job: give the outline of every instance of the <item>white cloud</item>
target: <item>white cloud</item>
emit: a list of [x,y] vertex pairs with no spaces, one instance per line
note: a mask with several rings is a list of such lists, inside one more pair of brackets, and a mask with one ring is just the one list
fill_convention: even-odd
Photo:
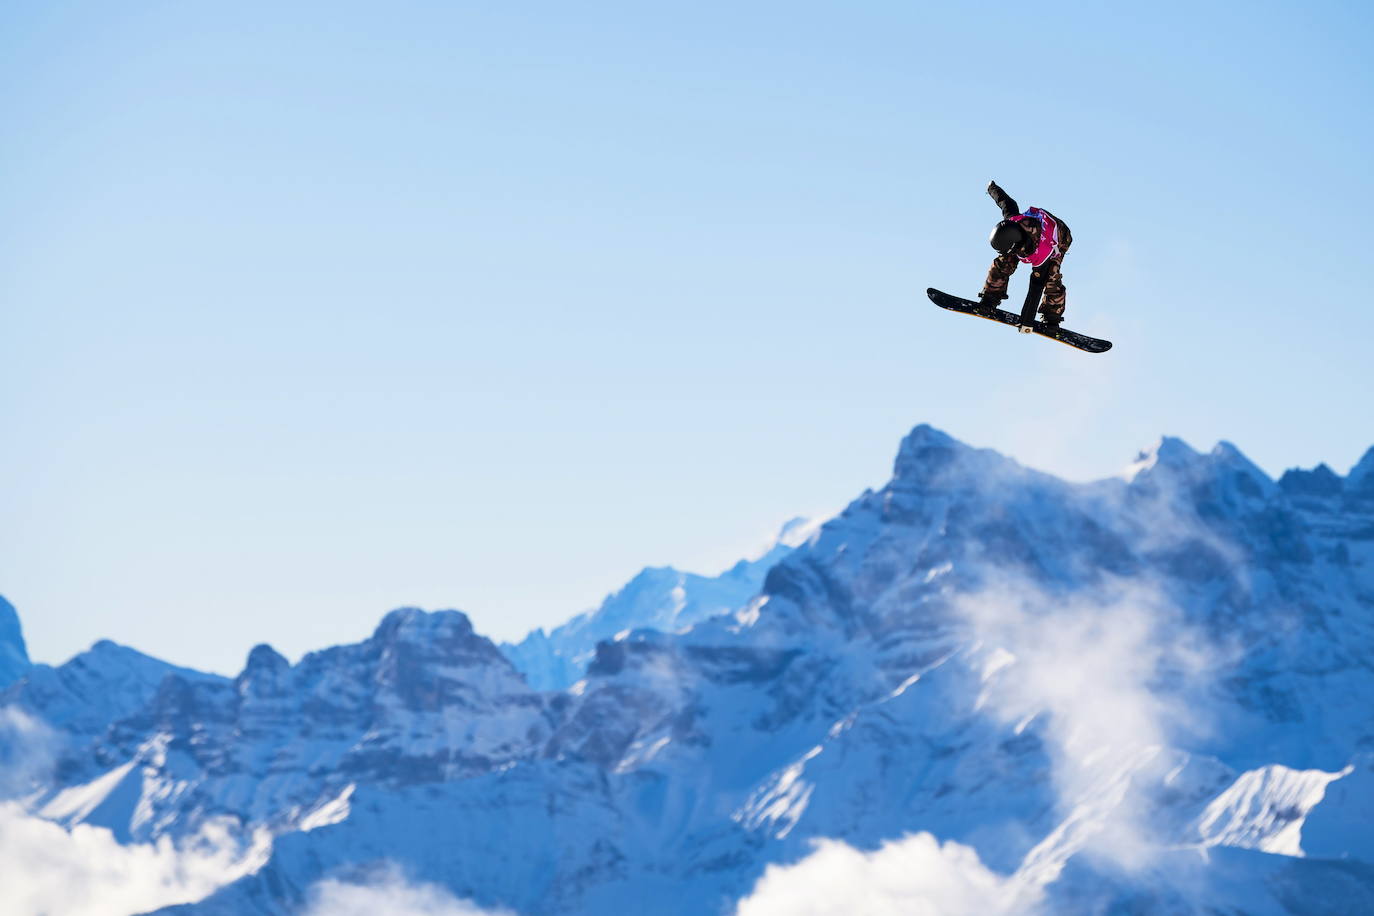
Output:
[[376,916],[381,913],[390,916],[515,916],[510,911],[483,909],[468,901],[461,900],[439,885],[407,881],[397,866],[389,865],[378,874],[371,875],[364,881],[325,879],[311,888],[306,916]]
[[18,803],[0,803],[0,888],[5,916],[123,916],[202,899],[220,887],[261,867],[270,853],[270,838],[262,832],[246,844],[239,841],[226,823],[211,823],[194,837],[176,845],[166,837],[153,844],[120,845],[109,830],[80,824],[68,830],[52,822],[28,815]]
[[748,897],[740,902],[735,916],[959,916],[974,913],[980,916],[1021,916],[1035,909],[1039,889],[1014,876],[1007,878],[985,867],[974,849],[950,841],[942,844],[926,832],[886,844],[876,851],[865,853],[836,840],[817,841],[815,853],[792,866],[769,866]]
[[13,707],[0,708],[0,799],[11,798],[26,794],[50,774],[61,740],[59,735],[44,723]]

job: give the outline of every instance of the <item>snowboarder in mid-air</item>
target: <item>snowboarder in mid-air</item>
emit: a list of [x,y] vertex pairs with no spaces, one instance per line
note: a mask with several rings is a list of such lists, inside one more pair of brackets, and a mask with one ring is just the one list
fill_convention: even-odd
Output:
[[[994,182],[990,182],[986,190],[1002,211],[1003,218],[991,232],[990,243],[998,253],[976,302],[951,295],[932,288],[927,290],[930,299],[942,308],[1014,326],[1023,332],[1036,334],[1088,352],[1101,353],[1111,348],[1111,342],[1086,336],[1062,327],[1067,295],[1062,276],[1062,260],[1072,244],[1072,234],[1065,223],[1042,208],[1030,207],[1023,213],[1016,202]],[[1031,264],[1032,272],[1025,301],[1018,315],[998,307],[1008,296],[1008,283],[1019,262]],[[1035,321],[1038,309],[1040,320]]]
[[993,181],[985,189],[1000,209],[1004,217],[993,230],[990,237],[991,246],[999,253],[992,264],[980,294],[979,305],[993,309],[1008,297],[1007,285],[1020,260],[1032,266],[1032,290],[1043,290],[1043,299],[1039,307],[1042,322],[1053,330],[1062,324],[1066,303],[1066,289],[1062,280],[1062,261],[1072,242],[1072,235],[1065,223],[1042,208],[1031,207],[1023,213],[1015,201]]

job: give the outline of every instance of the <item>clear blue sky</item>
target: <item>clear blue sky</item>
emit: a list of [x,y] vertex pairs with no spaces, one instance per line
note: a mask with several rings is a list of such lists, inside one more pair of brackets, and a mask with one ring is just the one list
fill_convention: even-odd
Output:
[[[1034,8],[905,3],[123,3],[16,0],[0,9],[0,423],[0,588],[19,608],[36,658],[56,663],[103,636],[185,664],[234,673],[252,643],[269,641],[288,654],[362,637],[391,606],[461,607],[498,639],[569,617],[649,563],[714,572],[794,513],[836,508],[886,476],[900,436],[920,421],[1076,480],[1109,475],[1164,432],[1205,448],[1229,438],[1269,472],[1326,461],[1343,473],[1374,440],[1370,231],[1374,18],[1369,3],[1055,4]],[[1067,324],[1117,343],[1097,358],[933,308],[925,287],[975,294],[992,253],[985,240],[998,212],[982,191],[994,177],[1024,205],[1045,205],[1072,225]]]

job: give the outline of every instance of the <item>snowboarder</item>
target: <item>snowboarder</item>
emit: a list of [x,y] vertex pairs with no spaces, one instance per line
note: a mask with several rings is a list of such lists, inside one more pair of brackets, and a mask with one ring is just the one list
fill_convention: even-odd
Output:
[[[1104,353],[1112,348],[1112,341],[1090,337],[1061,326],[1067,297],[1061,273],[1062,260],[1073,240],[1068,226],[1044,209],[1033,207],[1022,213],[1016,203],[994,182],[990,182],[986,190],[1002,211],[1003,217],[990,236],[991,246],[998,251],[977,302],[961,298],[933,288],[927,288],[927,296],[940,308],[1016,327],[1022,333],[1039,335],[1089,353]],[[1007,286],[1019,260],[1032,265],[1032,275],[1024,303],[1018,314],[997,307],[1008,297]],[[1042,316],[1040,321],[1035,320],[1037,308]]]
[[[978,304],[986,308],[995,308],[1008,297],[1007,285],[1020,260],[1032,266],[1031,295],[1036,298],[1043,289],[1043,299],[1039,308],[1042,322],[1052,330],[1058,329],[1063,319],[1066,303],[1066,291],[1061,274],[1062,261],[1072,242],[1072,235],[1065,223],[1042,208],[1032,207],[1022,213],[1017,203],[993,181],[988,184],[987,192],[998,205],[1004,217],[991,232],[990,243],[999,253],[990,268]],[[1031,307],[1028,297],[1027,308]]]

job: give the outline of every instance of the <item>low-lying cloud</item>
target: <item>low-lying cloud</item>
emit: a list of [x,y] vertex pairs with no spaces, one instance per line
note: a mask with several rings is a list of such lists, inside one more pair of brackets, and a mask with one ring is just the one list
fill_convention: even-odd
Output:
[[852,916],[950,916],[954,914],[980,914],[984,916],[1021,916],[1036,906],[1040,890],[1015,876],[1002,876],[984,866],[975,849],[953,842],[941,843],[926,832],[888,843],[873,852],[863,852],[839,841],[821,840],[812,854],[793,866],[769,866],[749,896],[739,903],[736,916],[831,916],[842,913]]
[[508,910],[488,910],[459,898],[437,884],[408,881],[398,867],[390,865],[362,880],[326,879],[314,885],[309,894],[309,903],[303,916],[419,916],[516,916]]
[[124,916],[203,899],[220,887],[261,867],[270,853],[270,838],[263,832],[246,843],[239,841],[228,824],[212,823],[194,837],[178,844],[165,837],[152,844],[120,845],[109,830],[80,824],[69,830],[57,824],[28,814],[17,802],[0,803],[0,890],[5,916]]

